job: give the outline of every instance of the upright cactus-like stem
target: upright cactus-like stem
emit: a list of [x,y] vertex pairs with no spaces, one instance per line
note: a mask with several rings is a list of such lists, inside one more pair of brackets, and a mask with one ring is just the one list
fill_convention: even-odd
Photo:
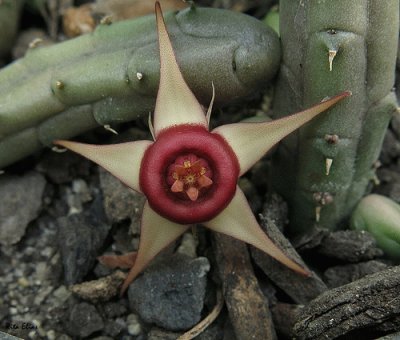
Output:
[[283,59],[275,97],[274,112],[283,116],[296,111],[325,96],[329,96],[344,90],[352,91],[352,96],[303,128],[295,135],[283,142],[275,156],[274,179],[277,190],[290,202],[292,231],[296,233],[304,231],[317,223],[322,227],[335,229],[343,222],[363,195],[374,178],[375,163],[379,155],[385,131],[397,104],[393,91],[399,22],[399,0],[376,1],[371,0],[348,1],[344,0],[280,0],[280,29],[283,52]]

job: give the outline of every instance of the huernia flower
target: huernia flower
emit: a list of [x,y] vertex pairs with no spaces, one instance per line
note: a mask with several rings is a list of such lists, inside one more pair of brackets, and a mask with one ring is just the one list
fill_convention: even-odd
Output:
[[238,178],[257,162],[267,151],[284,137],[349,94],[345,92],[322,102],[307,110],[275,121],[263,123],[240,123],[223,125],[209,132],[208,128],[212,102],[206,114],[186,83],[179,69],[165,25],[159,3],[156,3],[156,10],[160,55],[160,81],[153,122],[149,121],[154,141],[137,141],[112,145],[94,145],[65,141],[56,141],[55,143],[76,152],[97,163],[117,177],[129,187],[144,194],[147,198],[143,210],[139,248],[133,265],[122,287],[121,293],[125,291],[130,284],[159,252],[178,238],[193,224],[200,223],[211,230],[225,234],[253,245],[295,271],[307,275],[307,271],[286,256],[268,237],[262,230],[252,212],[242,191],[237,185]]

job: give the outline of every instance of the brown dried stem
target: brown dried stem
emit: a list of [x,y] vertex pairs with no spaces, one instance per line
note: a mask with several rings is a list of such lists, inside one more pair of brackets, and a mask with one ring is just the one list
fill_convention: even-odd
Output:
[[253,272],[248,252],[245,244],[241,242],[220,234],[215,234],[213,246],[216,256],[217,265],[220,277],[223,284],[223,292],[229,314],[236,336],[238,340],[255,339],[276,339],[276,336],[272,321],[267,299],[262,293]]

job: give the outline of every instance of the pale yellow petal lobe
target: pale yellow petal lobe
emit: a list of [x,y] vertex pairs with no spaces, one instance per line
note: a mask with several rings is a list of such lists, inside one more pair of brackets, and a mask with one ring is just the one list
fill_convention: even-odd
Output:
[[129,187],[139,192],[141,192],[139,184],[139,175],[141,162],[146,149],[154,142],[148,141],[139,141],[108,145],[94,145],[60,140],[53,143],[62,146],[83,156],[98,164],[118,178]]
[[129,285],[146,267],[153,258],[162,250],[174,241],[188,229],[188,226],[183,225],[172,222],[157,214],[150,206],[146,200],[143,210],[141,225],[141,231],[139,247],[135,263],[131,269],[121,289],[121,295],[125,292]]
[[347,91],[322,102],[310,108],[295,114],[276,120],[263,123],[240,123],[224,125],[216,128],[212,131],[221,135],[228,141],[235,153],[239,161],[240,167],[240,175],[244,174],[251,167],[269,150],[277,143],[286,136],[309,121],[316,116],[352,93]]
[[208,126],[206,116],[203,109],[186,83],[182,75],[178,65],[176,59],[164,21],[159,3],[157,2],[155,7],[158,31],[160,54],[160,81],[154,116],[154,130],[156,138],[160,131],[173,125],[186,124],[195,124],[204,126],[206,129]]
[[256,220],[241,189],[237,186],[236,194],[228,206],[222,212],[209,222],[204,223],[206,227],[210,228],[214,231],[222,233],[250,244],[261,250],[277,260],[289,268],[299,273],[307,276],[309,273],[298,264],[286,256],[271,240],[263,231]]

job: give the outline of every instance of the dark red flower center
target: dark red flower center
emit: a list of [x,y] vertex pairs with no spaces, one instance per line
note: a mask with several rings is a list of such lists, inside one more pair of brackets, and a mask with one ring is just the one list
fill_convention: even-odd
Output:
[[180,125],[166,129],[159,134],[156,141],[146,150],[141,164],[140,177],[140,183],[141,189],[146,196],[151,207],[162,216],[181,224],[188,224],[204,222],[210,220],[222,211],[230,202],[235,194],[237,181],[239,173],[239,163],[232,149],[220,135],[208,132],[204,127],[193,125]]

